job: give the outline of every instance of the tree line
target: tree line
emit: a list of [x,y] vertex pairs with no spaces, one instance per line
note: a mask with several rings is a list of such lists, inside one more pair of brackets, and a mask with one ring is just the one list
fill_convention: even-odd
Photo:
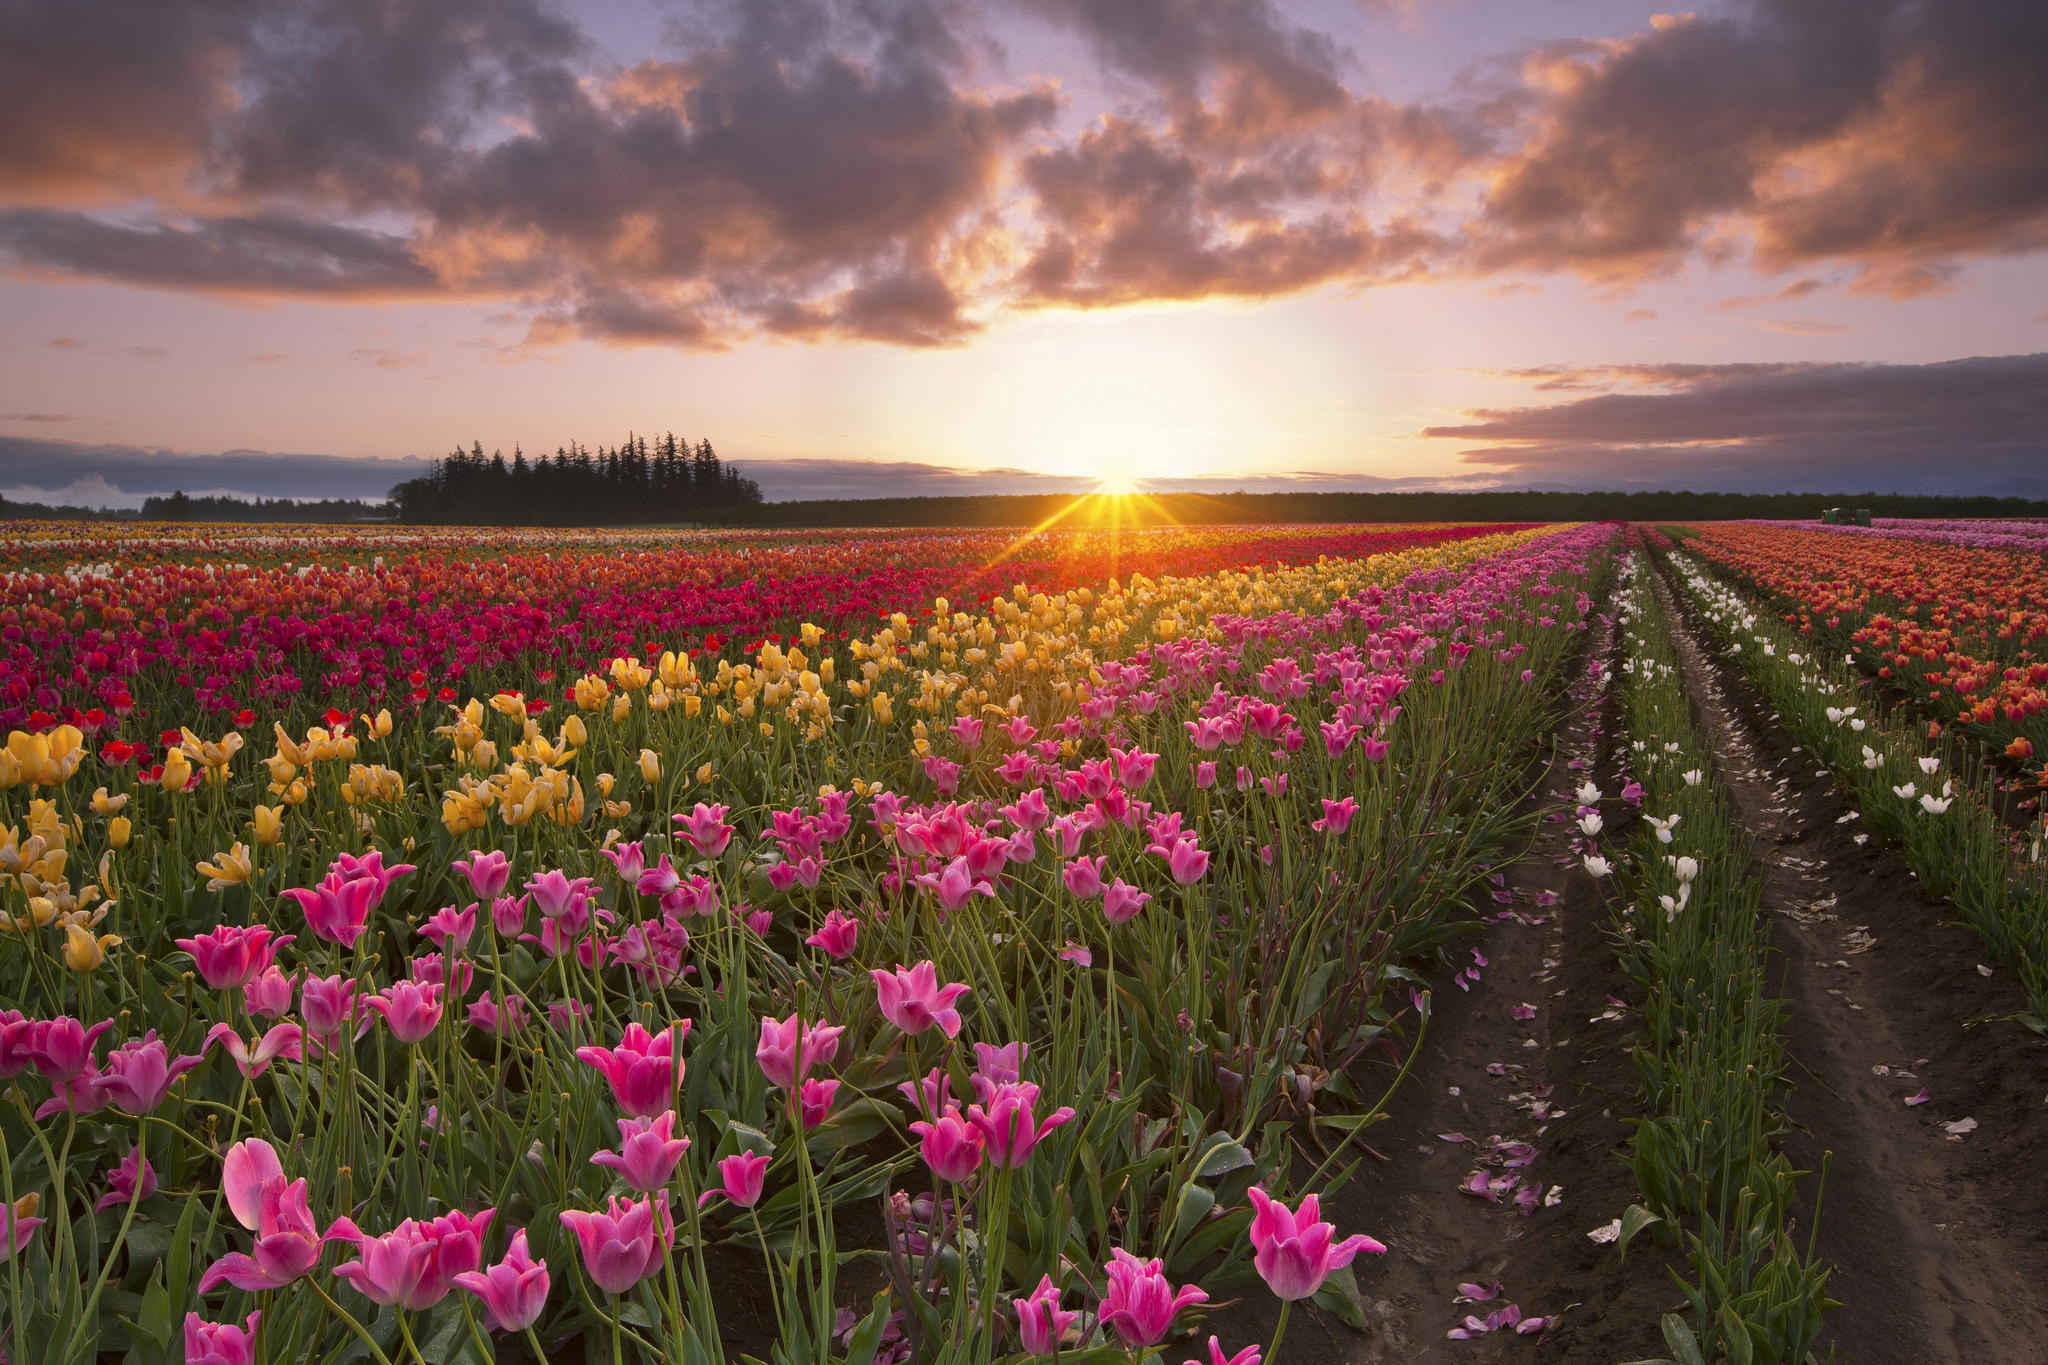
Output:
[[759,485],[719,458],[708,438],[693,445],[670,432],[657,439],[631,435],[620,445],[593,449],[576,442],[529,461],[517,444],[509,461],[500,450],[486,458],[480,441],[438,460],[426,474],[394,486],[388,495],[397,520],[408,523],[495,525],[606,525],[703,520],[709,513],[750,508],[763,502]]

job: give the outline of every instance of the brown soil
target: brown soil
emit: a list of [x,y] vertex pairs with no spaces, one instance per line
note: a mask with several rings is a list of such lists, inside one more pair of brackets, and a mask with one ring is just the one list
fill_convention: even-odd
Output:
[[[1847,1306],[1830,1314],[1827,1339],[1849,1360],[1870,1362],[2037,1361],[2048,1359],[2048,1188],[2033,1175],[2048,1149],[2048,1041],[2006,1020],[2024,1005],[2018,991],[2001,973],[1983,974],[1989,955],[1980,940],[1918,886],[1897,852],[1872,839],[1860,844],[1856,807],[1814,758],[1795,745],[1738,669],[1701,643],[1711,638],[1688,613],[1678,640],[1698,719],[1713,737],[1719,768],[1753,840],[1782,969],[1775,986],[1786,1001],[1795,1084],[1787,1111],[1798,1127],[1786,1147],[1798,1164],[1815,1169],[1832,1154],[1819,1225],[1819,1249],[1835,1266],[1829,1293]],[[1951,1136],[1945,1125],[1974,1118],[1974,1130]],[[1684,597],[1660,581],[1668,604]],[[1905,1105],[1925,1087],[1928,1103]]]

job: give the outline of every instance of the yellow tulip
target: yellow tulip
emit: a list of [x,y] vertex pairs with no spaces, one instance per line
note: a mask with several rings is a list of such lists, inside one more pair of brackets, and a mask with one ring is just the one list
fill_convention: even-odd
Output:
[[365,729],[378,738],[387,738],[393,731],[393,721],[389,709],[381,709],[374,718],[366,714],[362,716]]
[[253,814],[254,838],[259,845],[275,845],[282,841],[282,815],[285,808],[282,804],[275,806],[264,806],[259,804],[254,807]]
[[644,781],[651,784],[659,781],[661,776],[661,766],[658,754],[653,749],[641,749],[639,759],[639,768]]
[[589,743],[588,731],[580,715],[571,714],[565,721],[562,730],[562,738],[570,748],[581,749]]
[[246,883],[253,872],[252,856],[247,845],[237,842],[229,851],[216,855],[211,863],[203,862],[195,864],[195,871],[209,878],[207,890],[218,891],[230,886]]
[[131,831],[131,820],[125,816],[116,816],[108,824],[108,838],[110,846],[114,849],[125,849],[130,841]]
[[89,930],[75,923],[67,923],[65,927],[66,941],[63,953],[65,965],[76,973],[96,970],[104,960],[106,948],[121,944],[122,939],[118,935],[109,934],[96,937]]
[[184,792],[191,781],[193,773],[192,765],[182,750],[173,750],[166,756],[159,784],[162,790],[173,792]]
[[125,806],[129,798],[127,794],[110,795],[103,786],[96,789],[91,802],[95,813],[104,816],[112,816],[118,814]]

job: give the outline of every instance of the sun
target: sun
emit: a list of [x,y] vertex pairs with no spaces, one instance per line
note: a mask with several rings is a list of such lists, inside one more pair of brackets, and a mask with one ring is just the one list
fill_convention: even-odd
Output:
[[1108,496],[1123,497],[1133,495],[1140,491],[1138,482],[1129,472],[1122,470],[1113,470],[1102,474],[1093,492],[1098,496]]

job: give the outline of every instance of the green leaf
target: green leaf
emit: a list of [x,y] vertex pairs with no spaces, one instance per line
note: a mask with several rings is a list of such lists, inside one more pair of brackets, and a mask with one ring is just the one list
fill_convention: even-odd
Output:
[[1631,1204],[1625,1211],[1621,1219],[1621,1230],[1616,1242],[1617,1251],[1624,1254],[1629,1243],[1637,1234],[1650,1225],[1662,1221],[1661,1217],[1643,1206]]
[[872,1310],[856,1327],[849,1340],[847,1354],[842,1365],[870,1365],[888,1323],[893,1296],[891,1291],[885,1290],[874,1296]]
[[1314,1304],[1332,1313],[1354,1329],[1364,1331],[1367,1327],[1363,1302],[1351,1267],[1346,1266],[1332,1272],[1312,1298]]
[[1203,1186],[1191,1182],[1183,1186],[1175,1206],[1172,1240],[1177,1241],[1192,1232],[1216,1205],[1215,1194]]
[[1661,1321],[1660,1326],[1667,1345],[1672,1351],[1678,1365],[1706,1365],[1700,1345],[1692,1330],[1678,1314],[1666,1314]]
[[1227,1134],[1217,1134],[1212,1136],[1196,1166],[1195,1179],[1212,1179],[1232,1171],[1254,1164],[1255,1159],[1250,1151]]

